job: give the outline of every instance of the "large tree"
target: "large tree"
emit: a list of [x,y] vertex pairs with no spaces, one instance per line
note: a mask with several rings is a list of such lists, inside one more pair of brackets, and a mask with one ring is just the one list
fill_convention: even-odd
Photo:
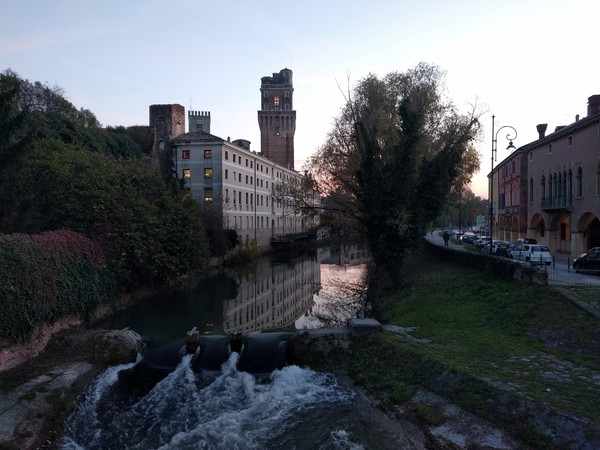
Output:
[[321,191],[329,195],[336,209],[350,220],[369,245],[374,263],[369,282],[372,294],[384,286],[397,287],[400,281],[400,268],[405,254],[419,243],[427,228],[439,214],[452,188],[470,176],[478,167],[478,158],[472,144],[478,135],[479,123],[474,109],[468,114],[461,114],[444,95],[443,72],[437,67],[423,63],[404,73],[393,72],[382,78],[371,75],[360,81],[347,98],[347,102],[322,148],[310,159],[309,168]]

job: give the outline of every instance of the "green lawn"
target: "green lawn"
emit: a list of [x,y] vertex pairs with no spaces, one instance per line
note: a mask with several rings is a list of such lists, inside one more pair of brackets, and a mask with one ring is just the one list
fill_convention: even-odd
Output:
[[[410,335],[427,343],[389,331],[362,339],[355,343],[351,370],[353,378],[386,403],[393,404],[408,400],[419,386],[455,397],[450,399],[468,410],[501,423],[502,419],[490,404],[495,395],[490,386],[496,384],[517,391],[538,402],[570,415],[589,419],[596,424],[600,422],[600,321],[581,310],[552,287],[496,279],[476,270],[463,267],[454,262],[419,253],[405,261],[406,287],[384,301],[385,323],[416,328]],[[453,389],[440,385],[440,375],[449,373],[463,379],[460,387]],[[516,433],[521,438],[531,430]],[[529,436],[530,445],[538,439]]]

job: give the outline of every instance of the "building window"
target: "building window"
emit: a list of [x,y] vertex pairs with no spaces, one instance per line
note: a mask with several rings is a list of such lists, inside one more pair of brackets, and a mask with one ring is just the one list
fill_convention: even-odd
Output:
[[275,135],[278,136],[280,135],[280,131],[279,127],[275,127]]
[[212,158],[213,156],[213,151],[211,150],[204,150],[204,158],[207,159]]
[[229,154],[228,156],[228,151],[225,151],[225,160],[226,160],[230,159],[228,158]]
[[248,159],[246,157],[245,162],[245,166],[248,167],[249,163]]
[[545,180],[545,176],[542,176],[541,181],[541,196],[540,196],[542,203],[544,202],[545,198],[546,187]]
[[290,106],[287,102],[284,106],[284,110],[287,111],[291,110],[290,109]]
[[228,169],[225,169],[225,179],[228,179]]
[[249,180],[249,179],[248,175],[245,176],[246,182],[247,185]]
[[225,189],[225,202],[228,203],[229,203],[229,190],[227,189]]
[[263,105],[263,109],[264,111],[268,111],[269,110],[269,106],[268,103],[264,103]]
[[596,174],[596,195],[600,195],[600,163],[599,163]]
[[290,92],[291,91],[288,90],[284,91],[284,96],[285,98],[289,98],[290,96]]
[[573,145],[573,138],[572,136],[568,136],[567,140],[568,144],[569,147]]
[[233,154],[233,160],[234,164],[236,161],[236,156],[237,155]]
[[235,206],[237,199],[237,194],[235,190],[233,190],[233,203]]
[[552,152],[552,144],[550,144],[552,143],[548,144],[548,153],[551,154]]
[[269,96],[269,91],[263,91],[263,96],[264,98],[268,98]]
[[242,202],[242,193],[243,192],[239,191],[239,203],[241,206]]
[[186,189],[190,189],[191,187],[191,169],[183,169],[182,176],[183,174],[183,187]]
[[211,188],[205,188],[204,191],[204,201],[208,203],[212,202],[213,200],[213,189]]
[[238,175],[238,182],[240,182],[241,184],[242,180],[242,175],[240,172]]
[[204,178],[212,178],[213,176],[213,169],[211,168],[205,168],[204,171]]
[[274,96],[273,99],[273,104],[275,108],[276,111],[280,104],[279,96]]
[[529,160],[532,161],[533,159],[533,152],[529,152]]
[[190,150],[182,150],[182,159],[190,159]]
[[582,197],[583,195],[583,179],[582,168],[578,167],[577,171],[576,180],[576,196],[578,197]]
[[534,187],[534,183],[533,178],[530,178],[529,189],[529,201],[532,202],[533,202],[534,196],[533,191]]

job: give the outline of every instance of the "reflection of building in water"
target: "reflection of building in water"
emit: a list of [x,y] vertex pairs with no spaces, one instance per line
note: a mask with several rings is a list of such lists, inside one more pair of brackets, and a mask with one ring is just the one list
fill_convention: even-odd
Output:
[[223,326],[224,331],[229,333],[280,328],[292,326],[297,318],[307,311],[313,304],[313,294],[320,289],[320,266],[316,253],[306,257],[298,258],[285,263],[280,263],[263,258],[259,260],[255,273],[246,276],[241,280],[236,299],[225,300],[223,306],[224,321]]
[[358,243],[351,244],[342,244],[338,247],[331,247],[329,257],[323,260],[321,262],[327,264],[346,265],[362,264],[367,262],[369,255],[366,244]]

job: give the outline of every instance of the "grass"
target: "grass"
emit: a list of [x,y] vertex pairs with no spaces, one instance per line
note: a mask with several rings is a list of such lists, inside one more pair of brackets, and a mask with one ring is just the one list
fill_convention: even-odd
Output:
[[[351,366],[352,377],[384,402],[390,404],[406,402],[421,386],[448,397],[464,408],[498,423],[504,420],[490,405],[503,403],[491,386],[496,385],[516,391],[537,402],[568,415],[587,419],[596,424],[600,423],[600,321],[577,307],[559,292],[551,287],[497,279],[476,270],[462,267],[455,262],[420,253],[405,261],[406,286],[384,300],[385,322],[399,326],[417,328],[410,334],[416,338],[429,340],[430,344],[424,344],[391,332],[365,337],[354,344]],[[509,427],[521,426],[515,433],[534,447],[543,447],[549,443],[532,429],[521,424],[509,423]],[[585,295],[598,297],[599,290],[593,294],[588,291]]]

